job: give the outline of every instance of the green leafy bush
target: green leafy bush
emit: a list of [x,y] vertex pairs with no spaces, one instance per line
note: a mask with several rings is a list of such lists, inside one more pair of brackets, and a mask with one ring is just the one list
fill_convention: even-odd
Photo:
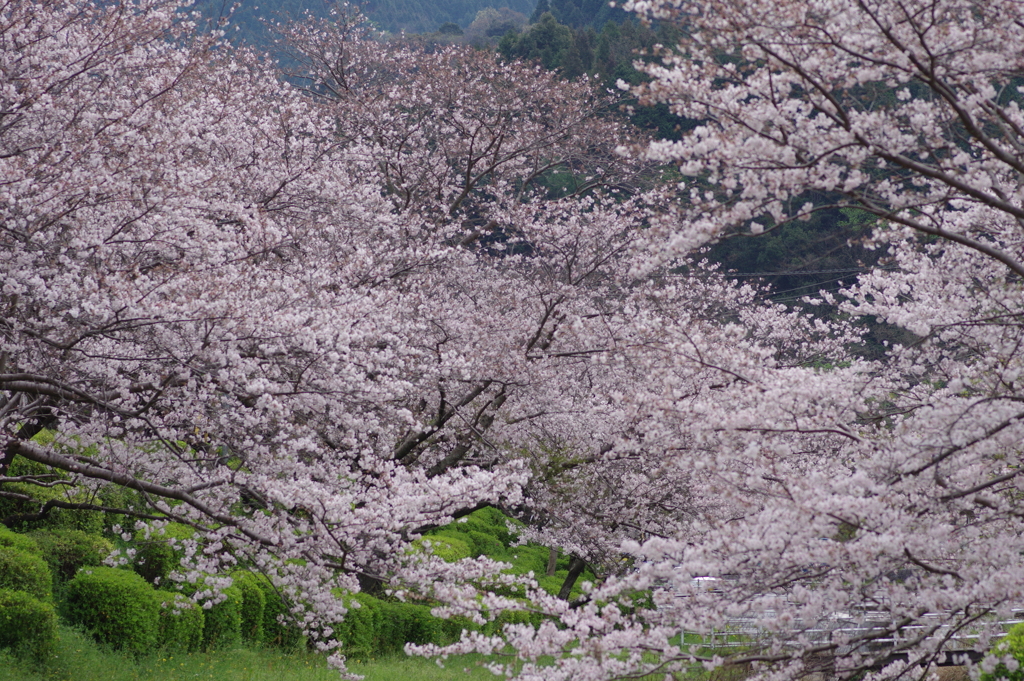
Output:
[[454,562],[472,555],[471,549],[468,543],[460,538],[453,536],[437,535],[434,535],[417,540],[414,544],[418,548],[423,547],[423,542],[429,542],[429,548],[430,552],[448,562]]
[[346,655],[354,657],[370,657],[375,655],[379,648],[379,640],[384,614],[381,600],[359,593],[352,596],[351,600],[345,600],[348,611],[343,621],[334,625],[333,637],[341,643],[341,648]]
[[241,571],[233,574],[234,584],[242,594],[241,615],[241,634],[244,641],[252,643],[261,643],[264,636],[264,622],[266,606],[266,598],[256,575],[246,571]]
[[11,648],[17,653],[28,654],[39,659],[45,659],[53,648],[56,637],[57,625],[57,617],[53,606],[34,597],[25,591],[0,589],[0,648]]
[[490,635],[500,634],[503,630],[505,625],[510,624],[531,624],[536,627],[541,623],[543,616],[539,613],[535,613],[527,611],[511,610],[502,611],[493,621],[487,623],[482,629],[483,633]]
[[103,567],[84,569],[68,583],[65,593],[65,607],[69,620],[73,623],[82,625],[89,630],[97,641],[139,654],[155,646],[159,630],[160,601],[155,591],[141,576],[129,571]]
[[[255,575],[256,583],[263,593],[265,601],[263,624],[263,639],[264,643],[288,650],[295,648],[302,639],[301,629],[293,624],[288,623],[290,612],[289,605],[272,583],[265,575]],[[281,622],[282,617],[285,621]]]
[[15,532],[3,525],[0,525],[0,548],[11,548],[23,552],[33,554],[40,554],[41,550],[38,544],[29,536]]
[[1024,681],[1024,623],[1012,627],[1004,638],[1000,639],[992,649],[991,654],[1002,656],[1010,655],[1021,664],[1017,669],[1010,671],[1005,664],[1001,663],[990,673],[982,673],[979,681],[995,681],[1004,679],[1008,681]]
[[188,652],[198,651],[202,645],[205,620],[203,608],[179,594],[168,591],[156,591],[156,596],[160,602],[159,635],[160,645],[167,649]]
[[55,578],[60,582],[69,581],[83,566],[100,566],[105,558],[111,553],[113,546],[111,542],[101,536],[71,529],[33,531],[30,536],[38,545]]
[[439,620],[431,615],[429,606],[410,603],[382,601],[383,619],[377,638],[377,654],[396,653],[402,651],[406,643],[426,644],[431,643],[439,643],[442,630],[439,624]]
[[241,589],[233,585],[224,590],[225,599],[206,610],[203,634],[203,647],[206,651],[229,648],[238,644],[241,639],[243,593]]
[[475,530],[471,530],[464,535],[468,540],[473,557],[477,557],[482,555],[499,558],[505,553],[506,546],[494,535]]
[[341,649],[346,655],[354,657],[372,657],[400,652],[406,643],[447,643],[457,639],[463,628],[475,628],[469,620],[463,618],[453,623],[432,617],[430,605],[381,600],[363,592],[344,597],[349,610],[343,621],[335,625],[333,637],[341,643]]
[[163,535],[155,535],[147,539],[137,538],[135,544],[136,551],[133,569],[148,581],[155,584],[166,579],[171,572],[179,567],[184,551],[179,542],[193,537],[195,533],[191,527],[177,523],[169,523],[164,529]]
[[432,540],[440,536],[449,539],[455,539],[463,541],[469,546],[474,556],[486,555],[502,560],[508,552],[508,548],[516,541],[516,536],[509,528],[510,519],[499,511],[491,508],[484,508],[436,530],[426,538]]
[[41,600],[49,602],[52,598],[52,577],[44,560],[38,555],[6,547],[0,547],[0,589],[7,589],[24,591]]
[[[28,482],[5,483],[5,490],[22,494],[27,498],[0,498],[0,519],[38,513],[46,502],[52,500],[75,501],[114,505],[122,502],[110,503],[112,497],[120,498],[126,496],[123,488],[111,485],[100,490],[98,501],[90,490],[74,494],[69,500],[67,496],[67,488],[62,486],[44,487]],[[58,508],[51,508],[44,518],[36,520],[26,520],[13,525],[18,530],[59,529],[75,529],[90,533],[100,533],[107,529],[105,523],[109,515],[99,511],[89,511]],[[51,482],[56,478],[65,480],[68,475],[44,465],[16,455],[8,471],[9,476],[35,476]],[[67,451],[74,450],[65,443],[56,443],[56,433],[52,431],[42,431],[33,438],[33,442],[46,446],[52,446]],[[132,490],[128,490],[127,495],[138,495]]]

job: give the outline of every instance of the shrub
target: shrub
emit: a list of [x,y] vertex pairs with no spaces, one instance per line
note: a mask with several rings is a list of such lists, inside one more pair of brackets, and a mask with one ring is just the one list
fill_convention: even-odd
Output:
[[203,648],[207,651],[232,647],[241,640],[241,615],[243,599],[243,593],[241,589],[233,585],[223,590],[225,599],[206,610],[203,634]]
[[[16,482],[4,485],[6,490],[23,494],[26,498],[16,499],[8,498],[0,498],[0,519],[21,515],[37,514],[46,502],[52,500],[68,500],[66,488],[60,486],[44,487],[28,482]],[[76,529],[91,532],[102,532],[104,513],[97,511],[88,511],[52,508],[43,519],[21,521],[17,526],[19,530],[27,530],[49,528]],[[9,476],[38,476],[43,479],[52,479],[55,472],[43,464],[28,460],[23,457],[15,457],[8,471]],[[42,444],[52,444],[54,435],[50,433],[44,438],[32,438]],[[79,493],[72,496],[73,501],[91,501],[85,497],[90,493]],[[67,478],[66,474],[59,474],[59,478]]]
[[159,632],[160,645],[166,649],[187,652],[198,651],[202,645],[205,620],[204,612],[202,608],[180,594],[168,591],[156,591],[156,595],[160,603]]
[[506,553],[504,544],[497,538],[493,535],[474,530],[472,530],[464,534],[470,546],[474,558],[483,555],[493,557],[499,557]]
[[241,614],[241,633],[243,640],[252,643],[259,643],[263,641],[266,598],[258,582],[258,578],[251,572],[241,571],[232,575],[235,585],[240,591],[242,595]]
[[341,643],[341,648],[347,656],[360,657],[371,657],[379,651],[379,639],[384,617],[382,602],[374,597],[359,593],[352,596],[351,600],[345,600],[348,611],[343,621],[334,625],[334,638]]
[[[363,593],[356,593],[345,599],[349,609],[343,621],[335,625],[333,637],[340,642],[342,651],[349,656],[372,656],[389,654],[401,651],[406,643],[442,643],[455,639],[446,630],[444,621],[433,617],[429,606],[411,603],[385,601]],[[460,621],[458,633],[464,628]]]
[[17,653],[29,654],[41,660],[46,658],[53,648],[57,629],[57,617],[53,606],[36,598],[24,591],[0,589],[0,647],[10,647]]
[[189,526],[177,523],[170,523],[164,527],[164,535],[155,535],[148,539],[136,539],[136,552],[133,569],[148,581],[155,584],[166,579],[171,572],[180,566],[184,551],[178,542],[192,538],[195,534],[193,529]]
[[59,529],[32,532],[30,536],[37,543],[55,578],[60,582],[69,581],[84,566],[100,566],[105,558],[111,553],[113,546],[110,541],[100,536],[77,530]]
[[141,576],[129,571],[103,567],[84,569],[68,583],[65,595],[65,605],[70,622],[82,625],[89,630],[97,641],[136,653],[144,652],[156,645],[159,628],[160,603],[155,591]]
[[465,518],[465,522],[458,522],[447,526],[457,528],[468,533],[474,531],[484,533],[492,536],[505,546],[510,546],[516,539],[515,535],[508,527],[509,518],[496,509],[489,507],[475,511]]
[[435,624],[438,634],[438,639],[437,643],[444,645],[456,642],[461,638],[463,630],[474,631],[479,631],[481,627],[466,616],[456,616],[444,619],[437,618]]
[[44,560],[38,555],[17,550],[12,548],[0,547],[0,589],[7,589],[24,591],[41,600],[48,601],[52,600],[52,577]]
[[1004,679],[1011,681],[1024,681],[1024,622],[1012,627],[1004,638],[1000,639],[991,650],[991,654],[1001,656],[1010,655],[1021,664],[1011,672],[1004,663],[1000,663],[991,673],[982,673],[979,681],[993,681]]
[[[299,627],[288,622],[290,615],[289,605],[272,583],[265,575],[253,575],[257,578],[255,582],[262,591],[265,599],[265,604],[263,624],[263,641],[268,644],[289,650],[295,648],[300,642],[302,638],[302,633]],[[284,623],[278,620],[284,618]]]
[[505,625],[512,624],[531,624],[536,627],[540,624],[543,618],[541,614],[527,611],[511,610],[502,611],[493,621],[487,623],[481,630],[487,635],[496,635],[502,633]]
[[0,548],[11,548],[25,553],[36,554],[40,554],[41,550],[36,541],[26,535],[15,532],[3,525],[0,525]]
[[441,632],[439,621],[430,614],[431,607],[420,604],[382,601],[383,611],[382,625],[378,636],[377,647],[377,654],[388,654],[402,651],[406,643],[426,644],[440,642]]
[[455,562],[461,559],[469,557],[472,553],[469,544],[461,539],[452,536],[433,535],[417,540],[413,543],[418,547],[422,547],[424,541],[429,541],[430,545],[430,552],[448,562]]

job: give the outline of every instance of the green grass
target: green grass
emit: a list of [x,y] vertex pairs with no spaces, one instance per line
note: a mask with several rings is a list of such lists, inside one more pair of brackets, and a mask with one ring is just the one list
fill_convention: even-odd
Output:
[[[223,650],[210,654],[198,653],[188,654],[159,652],[139,657],[134,657],[97,646],[89,636],[73,628],[61,626],[54,655],[41,666],[14,656],[6,650],[0,650],[0,681],[338,681],[339,675],[327,666],[324,656],[304,651],[287,654],[271,649],[244,649]],[[349,659],[349,671],[365,677],[366,681],[484,681],[498,678],[481,666],[488,659],[480,654],[448,658],[443,669],[431,660],[394,655],[370,660]],[[698,665],[688,674],[676,677],[688,681],[743,681],[749,670],[732,668],[720,669],[709,673]],[[662,681],[664,674],[646,677],[652,681]]]
[[362,663],[350,662],[349,667],[352,672],[365,676],[365,681],[451,681],[462,680],[471,681],[488,680],[495,681],[500,678],[479,666],[486,660],[482,655],[451,657],[445,663],[445,667],[441,668],[433,661],[421,658],[395,657]]
[[[288,654],[270,649],[251,650],[240,648],[208,654],[155,653],[137,658],[97,646],[90,637],[72,628],[61,626],[55,654],[42,665],[12,656],[7,650],[0,650],[0,681],[337,681],[339,675],[327,667],[324,656],[304,651]],[[349,662],[351,671],[365,676],[367,681],[435,681],[497,679],[481,667],[483,656],[467,656],[449,659],[444,670],[431,660],[396,656],[375,660]]]

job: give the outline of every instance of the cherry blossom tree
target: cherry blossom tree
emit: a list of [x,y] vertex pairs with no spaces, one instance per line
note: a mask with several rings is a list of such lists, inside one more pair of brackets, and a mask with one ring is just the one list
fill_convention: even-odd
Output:
[[[686,672],[694,662],[740,665],[779,680],[825,670],[846,678],[887,665],[885,676],[906,675],[946,654],[959,634],[977,633],[980,651],[1022,592],[1020,513],[1021,230],[1018,137],[1019,9],[1010,2],[731,3],[633,2],[633,10],[685,26],[686,42],[665,53],[641,94],[702,122],[680,143],[650,143],[643,159],[614,157],[613,148],[637,148],[587,82],[561,83],[545,72],[454,47],[433,52],[369,41],[356,18],[289,29],[305,79],[289,85],[255,55],[193,35],[190,17],[165,1],[44,3],[16,0],[0,12],[0,231],[0,430],[3,434],[0,496],[19,497],[9,484],[59,485],[69,492],[38,510],[103,507],[101,486],[115,484],[137,491],[139,519],[190,523],[202,541],[175,577],[185,581],[241,563],[267,571],[296,604],[296,615],[321,641],[346,608],[331,592],[382,583],[437,598],[444,612],[488,618],[505,609],[532,609],[546,616],[539,628],[520,625],[426,653],[515,651],[518,662],[495,671],[535,679],[605,679]],[[845,316],[828,321],[763,302],[760,293],[683,258],[691,248],[738,230],[762,231],[826,203],[856,206],[881,219],[874,240],[894,267],[866,274],[836,302]],[[407,549],[419,534],[484,504],[520,509],[532,523],[526,535],[595,565],[602,580],[573,603],[511,578],[485,558],[451,564]],[[904,327],[918,339],[879,361],[858,360],[856,319],[867,316]],[[738,617],[759,633],[734,655],[690,646]],[[672,162],[691,177],[673,202],[651,187],[650,162]],[[885,614],[878,630],[820,632],[829,622],[869,610]],[[9,475],[19,458],[49,467],[45,476]],[[717,577],[716,590],[697,588],[693,577]]]
[[[193,526],[198,534],[174,580],[192,582],[240,564],[265,571],[296,605],[295,616],[321,641],[346,609],[334,593],[386,582],[470,585],[500,569],[484,559],[453,566],[408,551],[418,534],[486,503],[519,508],[530,488],[529,452],[549,443],[596,462],[616,441],[633,442],[636,419],[612,392],[631,393],[646,380],[644,366],[626,360],[634,348],[661,347],[659,320],[696,300],[688,286],[634,281],[647,204],[657,199],[629,180],[643,163],[613,159],[608,148],[628,142],[587,83],[563,85],[544,72],[454,50],[418,62],[402,49],[359,70],[354,93],[291,86],[254,54],[196,35],[190,17],[163,0],[53,4],[23,0],[2,8],[1,212],[0,427],[3,434],[0,497],[31,502],[15,485],[55,486],[65,492],[9,522],[41,518],[56,508],[118,511],[159,525],[171,520]],[[103,486],[112,484],[136,491],[138,502],[126,508],[106,503]],[[552,169],[581,176],[569,191],[553,191],[539,180]],[[749,294],[718,283],[718,303],[728,309]],[[12,474],[21,459],[45,466],[45,473]],[[352,53],[376,51],[354,40]],[[462,79],[468,96],[449,86]]]
[[[695,390],[662,362],[648,369],[648,389],[630,397],[655,416],[640,445],[651,455],[662,452],[661,465],[694,469],[693,494],[716,499],[686,527],[620,547],[637,561],[632,572],[594,587],[587,603],[543,605],[561,624],[518,630],[512,639],[527,661],[523,678],[636,678],[648,673],[683,674],[692,663],[739,666],[768,679],[798,678],[821,672],[840,678],[918,676],[959,649],[982,653],[1024,594],[1021,530],[1021,350],[1022,258],[1019,82],[1023,18],[1019,4],[934,0],[903,2],[632,1],[627,6],[647,18],[680,23],[686,37],[646,70],[653,80],[638,93],[702,123],[678,142],[655,142],[642,151],[648,158],[677,164],[686,176],[677,205],[651,222],[644,271],[655,271],[696,246],[738,232],[760,232],[829,204],[859,208],[880,218],[872,243],[887,250],[889,267],[865,274],[834,303],[853,320],[863,316],[903,327],[916,338],[877,362],[862,362],[833,351],[810,363],[786,363],[786,352],[745,327],[727,347],[720,338],[678,337],[672,345],[677,366],[689,361],[708,376],[707,390]],[[694,641],[743,622],[744,646],[723,651]],[[477,638],[449,650],[500,650],[500,641]],[[800,334],[775,328],[781,348],[801,348]],[[651,589],[653,603],[637,605],[634,594]],[[554,666],[534,663],[542,654],[556,657]],[[710,591],[695,577],[718,578]],[[748,312],[754,319],[770,311],[761,306]]]
[[438,225],[461,224],[465,241],[481,238],[499,228],[497,213],[501,206],[549,197],[580,196],[596,192],[631,196],[652,187],[651,164],[616,154],[610,141],[629,142],[629,130],[622,117],[614,114],[615,101],[584,78],[568,83],[553,73],[520,62],[504,63],[494,53],[457,45],[427,49],[414,43],[375,41],[353,9],[343,7],[331,19],[283,27],[282,38],[295,65],[289,76],[326,105],[334,107],[339,122],[337,132],[342,138],[365,140],[397,211],[420,210]]

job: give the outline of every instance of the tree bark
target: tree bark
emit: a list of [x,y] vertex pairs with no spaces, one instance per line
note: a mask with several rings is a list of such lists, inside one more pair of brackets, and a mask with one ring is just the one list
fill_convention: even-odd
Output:
[[582,573],[586,566],[586,562],[577,556],[572,556],[568,573],[559,592],[558,597],[563,600],[568,600],[570,594],[574,585],[578,578]]

